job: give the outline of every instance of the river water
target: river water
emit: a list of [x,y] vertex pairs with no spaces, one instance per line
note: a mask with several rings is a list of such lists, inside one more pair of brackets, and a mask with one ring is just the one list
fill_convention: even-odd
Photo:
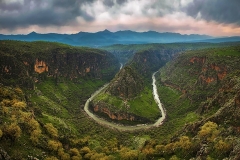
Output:
[[[157,127],[161,125],[164,121],[166,117],[166,111],[160,101],[159,96],[157,90],[155,74],[158,72],[154,72],[152,76],[153,93],[154,99],[158,106],[162,116],[153,124],[140,124],[133,126],[127,126],[118,124],[111,122],[110,122],[95,115],[89,111],[89,105],[90,101],[92,101],[94,97],[107,87],[109,84],[110,83],[106,84],[91,95],[91,96],[86,102],[84,108],[85,112],[93,119],[98,123],[102,125],[104,125],[111,128],[126,131],[131,131],[141,129],[147,129],[153,127]],[[122,67],[122,63],[120,68],[121,69]]]

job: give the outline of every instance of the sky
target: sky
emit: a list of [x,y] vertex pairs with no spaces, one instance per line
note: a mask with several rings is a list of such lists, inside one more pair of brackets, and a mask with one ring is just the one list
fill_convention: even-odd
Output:
[[172,32],[184,34],[204,34],[214,36],[240,36],[240,0],[0,0],[0,34],[27,34],[33,31],[40,33],[63,33],[70,34],[77,33],[81,31],[88,32],[97,32],[107,29],[113,32],[121,30],[130,30],[142,32],[151,30],[161,32]]

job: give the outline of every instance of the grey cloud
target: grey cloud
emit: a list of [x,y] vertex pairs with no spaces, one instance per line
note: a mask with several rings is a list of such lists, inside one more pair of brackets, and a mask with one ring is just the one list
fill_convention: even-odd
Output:
[[103,3],[104,5],[110,7],[114,6],[114,4],[113,0],[104,0]]
[[192,0],[194,1],[187,6],[183,8],[183,12],[184,11],[189,15],[195,18],[199,15],[201,15],[201,17],[199,17],[208,21],[212,21],[211,20],[222,23],[234,23],[240,25],[240,11],[239,7],[240,5],[240,1],[238,0]]
[[120,5],[121,5],[127,2],[129,0],[116,0],[116,2]]
[[160,1],[156,1],[143,11],[146,15],[147,14],[147,10],[150,9],[155,9],[157,12],[156,16],[163,16],[165,15],[176,11],[179,10],[180,6],[180,1],[178,0],[170,0],[172,1],[166,0],[162,0]]
[[69,24],[75,20],[79,16],[83,18],[87,21],[91,21],[95,19],[85,11],[80,8],[84,4],[92,4],[95,0],[52,0],[24,0],[23,3],[17,2],[7,2],[7,0],[0,0],[0,29],[2,28],[9,29],[13,29],[19,27],[25,27],[29,25],[34,25],[47,26],[52,25],[56,26]]
[[113,7],[115,4],[122,5],[127,2],[129,1],[127,0],[103,0],[103,4],[108,7]]

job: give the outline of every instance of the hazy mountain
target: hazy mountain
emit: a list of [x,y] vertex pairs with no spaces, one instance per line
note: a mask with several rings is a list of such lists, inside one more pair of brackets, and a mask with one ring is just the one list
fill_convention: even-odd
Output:
[[177,33],[171,33],[169,32],[161,33],[154,31],[142,32],[138,32],[127,30],[123,31],[111,32],[107,30],[103,30],[105,31],[100,31],[95,33],[81,32],[74,34],[62,34],[52,33],[42,34],[34,32],[32,32],[26,35],[21,34],[17,35],[6,35],[0,34],[0,40],[7,40],[5,39],[11,40],[34,41],[51,41],[64,43],[72,45],[89,46],[100,46],[116,44],[135,44],[158,43],[164,43],[181,42],[200,41],[213,38],[213,37],[206,35],[200,35],[194,34],[188,35],[184,35]]

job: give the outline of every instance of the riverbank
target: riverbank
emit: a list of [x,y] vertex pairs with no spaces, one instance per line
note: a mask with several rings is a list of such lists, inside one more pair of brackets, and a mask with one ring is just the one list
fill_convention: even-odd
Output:
[[102,125],[109,126],[107,127],[114,128],[120,130],[131,131],[141,129],[147,129],[153,127],[157,127],[163,124],[164,121],[166,117],[166,111],[161,103],[157,90],[155,74],[159,71],[152,73],[152,77],[153,93],[154,99],[158,106],[162,116],[153,124],[140,124],[133,126],[127,126],[121,125],[107,121],[106,120],[99,117],[98,117],[89,111],[89,104],[91,100],[93,100],[94,97],[102,91],[109,85],[107,84],[106,84],[98,90],[92,94],[90,98],[86,101],[84,108],[85,112],[93,119],[98,123]]

